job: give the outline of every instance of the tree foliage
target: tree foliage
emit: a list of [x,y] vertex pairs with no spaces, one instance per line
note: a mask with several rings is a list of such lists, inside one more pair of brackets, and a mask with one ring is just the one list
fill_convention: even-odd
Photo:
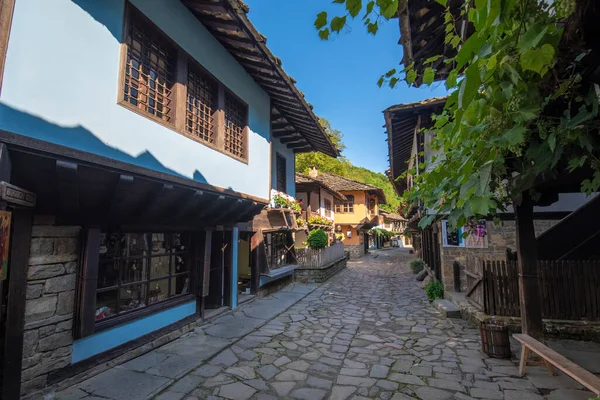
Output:
[[[371,171],[365,168],[354,166],[349,160],[342,156],[336,159],[319,152],[309,152],[296,155],[296,169],[299,173],[308,174],[311,167],[317,167],[319,171],[331,173],[341,176],[363,183],[369,184],[380,188],[383,190],[388,203],[379,207],[395,213],[400,205],[400,200],[393,188],[389,180],[384,174]],[[343,136],[342,132],[336,129],[332,128],[330,122],[324,118],[320,118],[320,122],[333,143],[341,153],[346,147],[343,141]]]
[[[476,216],[494,215],[510,204],[518,204],[523,193],[539,198],[538,187],[562,174],[584,168],[594,172],[580,183],[584,192],[596,191],[600,185],[600,157],[597,144],[598,116],[598,98],[591,84],[583,84],[582,72],[587,50],[576,29],[572,30],[573,35],[564,35],[565,31],[578,24],[575,0],[465,0],[459,8],[451,10],[447,0],[435,0],[444,7],[445,43],[455,49],[456,56],[443,60],[451,69],[445,83],[451,93],[442,113],[433,117],[435,138],[431,146],[441,154],[425,172],[414,178],[415,186],[404,194],[408,202],[421,201],[424,207],[432,209],[438,214],[447,214],[451,223],[460,225]],[[334,0],[346,9],[342,13],[351,18],[357,17],[362,9],[364,22],[368,31],[374,33],[373,23],[388,19],[400,8],[406,7],[406,0],[377,0],[364,3],[360,0]],[[433,66],[442,54],[426,60],[423,71],[414,70],[414,62],[400,70],[393,69],[382,76],[377,84],[395,86],[400,79],[411,85],[420,77],[425,84],[432,84],[437,73]],[[322,12],[315,23],[317,29],[339,32],[339,25]],[[456,20],[465,16],[474,29],[473,35],[463,39],[456,30]],[[432,223],[434,215],[422,219],[421,225]]]

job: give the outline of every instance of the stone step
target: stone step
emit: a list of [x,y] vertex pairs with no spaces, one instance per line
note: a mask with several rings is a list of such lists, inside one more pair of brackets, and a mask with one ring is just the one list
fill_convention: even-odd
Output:
[[439,312],[440,311],[446,318],[462,318],[460,310],[455,304],[448,300],[442,299],[438,299],[433,302],[433,304]]

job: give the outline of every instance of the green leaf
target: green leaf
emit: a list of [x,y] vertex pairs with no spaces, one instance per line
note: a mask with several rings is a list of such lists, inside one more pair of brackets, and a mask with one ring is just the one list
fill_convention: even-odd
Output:
[[583,156],[581,157],[577,157],[569,160],[568,164],[568,168],[569,172],[573,172],[576,169],[582,167],[585,163],[587,159],[587,156]]
[[431,57],[430,57],[425,60],[424,63],[424,64],[428,64],[432,63],[436,61],[443,56],[439,55],[436,55]]
[[449,0],[434,0],[438,3],[445,7],[447,6],[447,1]]
[[387,6],[381,9],[382,14],[386,19],[390,19],[394,17],[397,13],[399,0],[391,0]]
[[478,91],[481,85],[481,79],[479,73],[479,63],[476,63],[468,67],[465,73],[465,78],[461,82],[458,95],[458,106],[462,109],[466,109],[473,99]]
[[319,31],[319,37],[323,40],[328,40],[330,33],[330,32],[329,28],[326,28]]
[[322,29],[323,27],[327,25],[327,12],[323,11],[318,14],[316,19],[314,25],[318,30]]
[[330,25],[332,33],[333,32],[339,32],[346,24],[347,16],[343,16],[341,17],[337,16],[332,19]]
[[521,125],[517,125],[504,133],[503,137],[510,146],[515,146],[521,144],[524,140],[524,135],[526,131],[525,127]]
[[428,67],[424,70],[423,77],[423,83],[430,85],[433,83],[435,76],[435,69],[431,68],[432,67]]
[[413,84],[417,77],[417,76],[416,72],[412,69],[406,73],[405,81],[410,85]]
[[372,12],[376,1],[372,0],[367,3],[366,10],[365,18]]
[[456,87],[457,83],[458,74],[456,70],[452,70],[448,75],[446,79],[446,88],[449,90],[455,87]]
[[395,87],[399,80],[399,78],[398,77],[394,77],[390,80],[389,85],[392,89],[393,88]]
[[463,45],[460,49],[456,56],[456,63],[457,61],[456,69],[460,70],[468,62],[472,60],[474,54],[478,53],[481,47],[485,43],[485,39],[476,34],[474,34],[465,41]]
[[390,78],[392,76],[397,72],[395,68],[393,69],[392,69],[387,72],[386,72],[385,76],[386,78]]
[[536,48],[546,33],[548,29],[547,25],[534,24],[534,25],[528,27],[525,33],[518,43],[518,47],[521,52],[532,49],[532,48]]
[[376,21],[373,23],[369,23],[367,27],[368,34],[369,33],[370,33],[374,35],[377,33],[378,29],[378,22]]
[[461,40],[459,36],[458,35],[454,35],[450,41],[450,44],[453,48],[457,48],[460,43]]
[[556,135],[557,134],[553,133],[548,137],[548,144],[552,153],[556,148],[556,139],[557,141]]
[[380,77],[377,83],[378,87],[380,87],[380,89],[385,81],[385,79],[382,75],[382,77]]
[[521,68],[525,71],[530,70],[535,72],[543,76],[548,69],[553,59],[555,52],[554,48],[549,44],[545,44],[539,49],[531,49],[525,50],[521,56],[520,60]]
[[353,18],[357,16],[362,8],[362,0],[346,0],[346,8],[351,16]]
[[477,215],[485,216],[490,213],[490,205],[491,200],[489,198],[477,196],[474,196],[469,199],[469,204],[472,212]]
[[489,160],[484,166],[480,168],[479,173],[480,178],[476,193],[477,195],[482,196],[488,191],[487,189],[490,182],[491,172],[492,174],[493,161]]

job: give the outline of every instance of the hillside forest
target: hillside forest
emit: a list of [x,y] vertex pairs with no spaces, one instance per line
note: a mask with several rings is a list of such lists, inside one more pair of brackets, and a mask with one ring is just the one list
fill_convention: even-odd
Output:
[[372,171],[362,167],[355,166],[343,155],[343,151],[346,147],[343,142],[343,135],[341,131],[333,128],[328,120],[320,117],[320,123],[342,155],[337,159],[318,152],[301,153],[296,156],[296,171],[303,174],[308,174],[310,168],[314,166],[321,172],[326,172],[338,175],[360,182],[372,185],[381,188],[384,192],[387,200],[387,204],[381,206],[382,209],[396,213],[400,205],[400,200],[393,188],[388,178],[385,174]]

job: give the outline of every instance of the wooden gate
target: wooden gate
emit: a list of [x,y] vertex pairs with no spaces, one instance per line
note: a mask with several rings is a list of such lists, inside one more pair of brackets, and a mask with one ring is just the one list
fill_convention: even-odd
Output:
[[483,272],[483,261],[472,255],[466,255],[466,262],[465,271],[467,286],[466,296],[469,302],[480,310],[484,311],[484,295]]

